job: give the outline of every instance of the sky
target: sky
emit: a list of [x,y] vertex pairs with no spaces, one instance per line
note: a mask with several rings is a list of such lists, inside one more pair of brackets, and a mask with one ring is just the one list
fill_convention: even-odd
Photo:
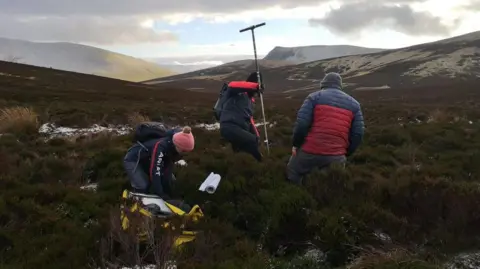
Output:
[[235,1],[215,0],[80,0],[0,0],[0,37],[12,38],[43,42],[62,41],[90,45],[141,58],[168,57],[186,57],[206,55],[253,55],[252,37],[250,32],[239,33],[239,29],[264,22],[265,26],[256,29],[257,53],[263,56],[276,46],[326,45],[345,44],[377,48],[397,48],[436,40],[480,30],[480,24],[473,19],[480,18],[480,0],[334,0],[239,0]]

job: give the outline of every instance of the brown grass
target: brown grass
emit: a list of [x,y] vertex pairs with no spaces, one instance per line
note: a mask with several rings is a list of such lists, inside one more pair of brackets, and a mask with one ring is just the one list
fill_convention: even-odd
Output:
[[143,122],[150,121],[150,119],[149,117],[138,112],[135,112],[130,115],[128,115],[128,122],[130,126],[135,126],[140,123]]
[[418,266],[423,265],[423,261],[415,258],[414,254],[405,249],[401,248],[395,248],[389,251],[377,250],[376,249],[365,251],[363,255],[359,256],[352,264],[347,267],[347,269],[356,269],[379,268],[382,266],[389,266],[392,268],[407,268],[410,266],[414,265]]
[[0,132],[25,133],[30,133],[37,132],[39,127],[38,114],[30,108],[17,106],[15,107],[5,108],[0,110]]
[[428,122],[448,122],[449,120],[449,116],[447,112],[439,109],[437,109],[431,112],[429,116]]

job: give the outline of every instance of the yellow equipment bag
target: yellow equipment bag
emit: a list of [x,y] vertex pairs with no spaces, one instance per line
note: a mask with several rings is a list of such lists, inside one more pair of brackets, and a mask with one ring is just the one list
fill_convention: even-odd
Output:
[[[187,213],[181,209],[167,202],[161,198],[155,195],[150,195],[139,193],[134,193],[124,189],[122,196],[123,203],[121,206],[121,216],[120,214],[122,228],[125,232],[129,227],[129,220],[125,211],[132,213],[137,212],[144,216],[151,218],[154,217],[166,219],[162,226],[166,228],[170,226],[169,217],[178,216],[184,217],[187,220],[195,223],[204,216],[201,208],[197,205],[193,206],[189,212]],[[175,238],[174,246],[176,247],[184,243],[189,242],[194,240],[197,232],[184,230],[186,228],[182,224],[179,229],[182,229],[180,235]],[[146,232],[141,232],[140,230],[139,235],[140,240],[145,240],[147,235]],[[132,205],[128,205],[129,200]],[[174,230],[176,227],[170,227]],[[151,210],[153,208],[156,210]]]

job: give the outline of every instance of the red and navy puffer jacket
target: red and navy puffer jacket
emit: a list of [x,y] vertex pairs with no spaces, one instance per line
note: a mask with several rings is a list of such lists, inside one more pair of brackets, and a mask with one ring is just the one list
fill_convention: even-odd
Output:
[[352,97],[341,90],[333,88],[327,88],[308,95],[298,112],[293,134],[293,146],[301,149],[306,153],[322,155],[344,155],[349,156],[355,151],[362,141],[364,133],[364,122],[360,104]]

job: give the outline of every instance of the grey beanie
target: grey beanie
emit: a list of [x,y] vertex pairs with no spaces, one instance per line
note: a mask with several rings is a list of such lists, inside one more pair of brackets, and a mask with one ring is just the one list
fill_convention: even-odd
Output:
[[342,89],[342,79],[340,75],[340,74],[333,72],[329,72],[331,73],[327,73],[323,79],[320,84],[321,85],[321,89],[326,88],[331,88]]

